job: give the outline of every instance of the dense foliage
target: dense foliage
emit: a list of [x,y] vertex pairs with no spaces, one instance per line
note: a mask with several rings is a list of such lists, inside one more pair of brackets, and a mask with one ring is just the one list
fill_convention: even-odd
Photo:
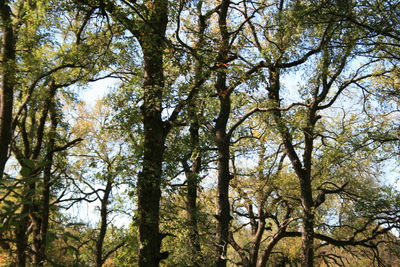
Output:
[[0,74],[0,266],[214,266],[218,267],[235,266],[258,267],[273,266],[400,266],[399,118],[400,90],[400,4],[396,1],[330,0],[180,1],[158,0],[5,0],[0,2],[1,51]]

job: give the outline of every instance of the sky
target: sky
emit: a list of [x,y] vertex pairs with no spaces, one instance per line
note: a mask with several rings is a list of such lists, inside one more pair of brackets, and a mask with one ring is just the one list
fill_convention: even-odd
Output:
[[80,99],[90,105],[92,105],[98,100],[105,96],[106,94],[110,92],[111,89],[117,85],[117,80],[112,78],[107,78],[94,82],[90,83],[87,88],[83,89],[80,93]]

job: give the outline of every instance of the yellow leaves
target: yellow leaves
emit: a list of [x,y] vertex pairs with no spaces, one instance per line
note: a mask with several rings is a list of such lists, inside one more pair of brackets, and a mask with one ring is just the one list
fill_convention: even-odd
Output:
[[93,122],[86,120],[83,118],[78,118],[77,123],[73,129],[74,133],[78,136],[87,136],[89,132],[93,129]]
[[263,134],[256,129],[251,129],[251,132],[252,136],[257,137],[255,138],[260,138],[262,135]]

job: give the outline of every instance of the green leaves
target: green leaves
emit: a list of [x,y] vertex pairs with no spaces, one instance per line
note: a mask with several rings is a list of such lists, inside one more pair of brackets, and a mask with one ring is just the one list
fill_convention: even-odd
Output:
[[[6,1],[12,7],[14,27],[17,35],[15,69],[16,77],[13,112],[15,128],[5,177],[0,182],[0,234],[4,239],[15,240],[17,227],[27,218],[28,226],[23,232],[30,249],[34,249],[40,222],[48,203],[50,220],[46,240],[47,259],[65,266],[94,265],[95,241],[98,235],[98,208],[108,182],[112,184],[107,214],[109,226],[103,251],[112,251],[118,242],[126,239],[129,244],[110,254],[109,265],[124,266],[138,265],[138,220],[125,229],[133,213],[144,215],[141,209],[149,203],[138,206],[137,178],[142,168],[145,135],[143,123],[146,118],[154,119],[152,112],[162,115],[156,133],[171,129],[165,143],[160,190],[154,196],[161,196],[160,211],[155,203],[154,215],[160,214],[160,231],[174,234],[165,238],[162,249],[172,252],[163,265],[174,266],[195,265],[188,238],[191,233],[187,216],[189,187],[184,173],[190,173],[194,163],[202,165],[200,171],[191,176],[191,193],[197,193],[197,210],[198,238],[205,266],[211,265],[215,258],[215,196],[221,193],[216,185],[218,153],[214,141],[216,119],[220,113],[219,96],[228,96],[215,90],[218,76],[226,78],[225,86],[231,90],[227,130],[236,125],[229,144],[229,165],[224,169],[231,178],[227,195],[234,219],[229,227],[238,244],[234,248],[230,242],[226,248],[228,261],[239,262],[255,248],[254,227],[265,219],[266,225],[260,242],[258,260],[286,221],[288,232],[300,234],[304,208],[301,201],[304,178],[297,173],[309,173],[310,199],[322,201],[313,211],[316,232],[341,240],[368,238],[388,226],[398,227],[399,192],[382,184],[380,180],[387,177],[387,167],[397,170],[399,132],[398,127],[399,107],[398,5],[396,1],[245,1],[229,4],[226,23],[227,37],[221,36],[221,1],[62,1],[48,0],[28,1]],[[104,76],[115,80],[111,94],[91,106],[80,100],[80,93],[93,80],[102,85]],[[295,265],[299,263],[301,238],[292,237],[276,244],[269,265],[279,265],[277,254]],[[324,255],[338,255],[349,262],[351,248],[339,252],[321,241],[315,240],[318,256],[315,260],[320,265]],[[62,151],[54,151],[76,138],[83,138],[82,142]],[[182,108],[176,120],[167,122],[176,106]],[[257,108],[266,110],[246,116],[247,112]],[[149,65],[148,57],[158,54],[158,59]],[[389,242],[390,238],[379,236],[379,244]],[[161,150],[146,160],[151,164]],[[165,23],[168,16],[165,35],[159,22]],[[353,265],[369,266],[371,262],[357,262]],[[218,50],[224,37],[225,51]],[[27,249],[28,259],[37,254]],[[0,256],[11,252],[0,249]],[[149,76],[158,83],[149,84]],[[83,219],[84,225],[73,224]]]
[[21,162],[21,167],[20,174],[24,177],[29,177],[33,174],[35,167],[35,162],[29,159],[22,159]]

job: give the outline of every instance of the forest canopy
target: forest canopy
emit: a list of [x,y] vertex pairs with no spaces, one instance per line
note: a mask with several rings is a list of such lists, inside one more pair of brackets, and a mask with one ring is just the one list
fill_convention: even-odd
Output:
[[225,0],[2,0],[0,6],[0,266],[99,266],[132,266],[147,267],[170,266],[236,266],[255,267],[278,266],[400,266],[400,191],[399,175],[400,137],[400,2],[390,0],[245,0],[241,1]]

